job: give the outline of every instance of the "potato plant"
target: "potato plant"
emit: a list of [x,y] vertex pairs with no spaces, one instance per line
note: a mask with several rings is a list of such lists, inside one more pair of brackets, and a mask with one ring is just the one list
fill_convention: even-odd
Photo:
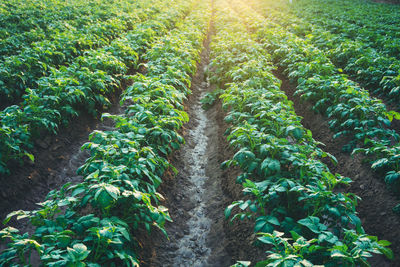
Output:
[[6,0],[1,2],[0,13],[0,23],[1,27],[0,34],[0,58],[3,59],[8,56],[15,55],[24,48],[30,46],[31,43],[40,41],[53,39],[60,33],[74,29],[78,30],[87,25],[106,20],[118,15],[118,12],[130,5],[128,1],[106,1],[93,0],[84,2],[75,0],[71,1],[24,1]]
[[149,8],[150,3],[143,3],[139,2],[135,8],[131,8],[126,12],[121,11],[113,17],[109,18],[104,21],[95,21],[79,28],[73,27],[65,31],[58,31],[53,35],[47,39],[34,42],[22,48],[20,52],[15,55],[10,56],[3,59],[0,70],[0,100],[16,104],[29,88],[37,88],[40,82],[40,78],[50,76],[55,69],[59,69],[74,63],[77,57],[84,56],[86,52],[94,50],[110,45],[113,40],[126,34],[126,32],[132,30],[133,25],[152,17],[159,13],[159,8],[164,4],[154,1],[154,7]]
[[312,24],[289,13],[290,9],[285,12],[280,12],[272,8],[270,3],[264,3],[262,6],[269,18],[283,26],[289,31],[310,42],[324,52],[336,66],[341,68],[354,79],[365,87],[372,93],[384,99],[388,103],[392,103],[398,111],[399,107],[398,104],[400,99],[399,74],[400,67],[399,60],[395,57],[386,55],[373,47],[368,42],[364,42],[358,39],[354,40],[344,33],[332,33],[317,25]]
[[159,14],[155,18],[136,25],[133,29],[121,37],[112,41],[109,46],[103,47],[96,50],[87,51],[84,55],[77,57],[69,66],[64,66],[59,69],[52,69],[51,75],[39,79],[37,89],[28,89],[24,97],[24,101],[21,107],[13,105],[0,112],[0,127],[5,134],[0,139],[0,173],[8,173],[7,163],[11,160],[22,163],[26,155],[32,160],[33,156],[29,151],[32,147],[35,139],[43,133],[57,133],[58,127],[66,124],[74,117],[79,116],[79,110],[84,109],[92,115],[97,115],[99,109],[106,108],[111,104],[108,98],[126,77],[128,69],[136,69],[139,58],[139,53],[142,53],[156,36],[165,33],[173,24],[170,17],[183,17],[189,4],[183,5],[171,11],[167,10]]
[[[353,71],[363,77],[369,74],[363,72],[377,54],[377,69],[367,68],[373,72],[391,61],[394,47],[381,38],[381,32],[366,38],[374,25],[364,20],[350,29],[348,21],[339,26],[330,18],[324,25],[314,26],[291,14],[285,19],[284,12],[291,13],[290,6],[273,2],[270,9],[263,0],[178,0],[173,3],[161,0],[88,1],[87,6],[70,6],[78,0],[25,1],[18,9],[18,0],[4,0],[0,7],[0,45],[0,94],[9,101],[23,99],[19,105],[11,105],[0,112],[0,175],[8,176],[8,166],[36,159],[32,153],[35,141],[45,134],[57,134],[59,129],[86,112],[96,117],[110,106],[110,97],[124,85],[120,98],[121,114],[102,113],[101,118],[114,124],[107,130],[94,130],[82,148],[90,155],[76,173],[83,179],[77,184],[68,183],[50,192],[38,208],[30,211],[18,210],[9,214],[3,222],[25,219],[32,231],[27,233],[9,226],[0,231],[0,240],[6,248],[0,252],[0,266],[139,266],[143,261],[139,258],[142,236],[156,231],[168,236],[165,224],[172,221],[160,189],[166,170],[177,171],[170,162],[172,152],[179,149],[185,141],[181,133],[189,119],[184,103],[191,90],[192,79],[214,90],[207,93],[200,103],[207,109],[218,102],[226,113],[226,138],[234,154],[220,165],[237,173],[236,182],[243,188],[242,195],[220,213],[228,219],[246,221],[253,230],[252,236],[253,244],[266,254],[259,262],[239,261],[234,266],[369,266],[369,260],[377,254],[393,260],[390,242],[368,234],[356,210],[360,197],[345,191],[352,179],[332,172],[324,162],[328,160],[337,165],[336,158],[319,147],[323,144],[313,139],[311,131],[303,127],[292,103],[280,88],[281,82],[272,74],[279,67],[296,86],[296,94],[313,104],[314,110],[328,117],[330,126],[336,138],[346,138],[345,152],[366,153],[373,169],[384,174],[386,183],[393,189],[400,191],[400,134],[391,129],[392,120],[400,118],[400,114],[391,110],[342,73]],[[211,36],[211,63],[204,77],[195,76],[206,38]],[[395,35],[396,25],[386,25],[388,17],[384,15],[381,22],[391,37]],[[383,49],[367,49],[360,43],[364,42],[373,44],[382,43]],[[196,198],[199,207],[216,208],[216,204],[209,205]],[[196,245],[196,257],[209,251]],[[347,60],[344,70],[337,68],[339,59]],[[387,85],[397,73],[385,73]],[[298,0],[308,8],[314,0]],[[336,37],[327,44],[328,48],[323,48],[322,42]],[[342,36],[345,41],[339,49],[338,42]],[[381,83],[379,73],[373,82]],[[393,209],[400,213],[400,204]],[[366,26],[359,34],[356,29]],[[222,245],[217,250],[229,248]]]
[[278,66],[282,68],[292,82],[297,83],[295,94],[300,96],[304,100],[308,101],[313,104],[313,109],[329,118],[328,122],[331,129],[335,134],[334,138],[345,138],[350,141],[343,147],[344,151],[355,153],[363,152],[369,156],[371,167],[381,173],[383,178],[389,181],[388,187],[398,193],[398,186],[393,186],[399,178],[396,174],[400,171],[397,161],[397,157],[393,157],[399,149],[400,144],[399,133],[390,128],[391,121],[400,119],[400,113],[388,110],[381,100],[371,97],[369,93],[341,73],[323,52],[305,40],[298,37],[281,26],[269,20],[264,20],[261,15],[254,13],[252,18],[247,20],[249,27],[253,29],[257,36],[258,41],[272,54],[273,60]]
[[[170,219],[167,209],[160,205],[161,196],[157,191],[162,175],[167,168],[171,167],[166,157],[172,150],[177,148],[185,141],[176,132],[188,118],[180,103],[189,92],[190,76],[194,74],[208,26],[211,12],[210,2],[201,2],[184,21],[180,16],[173,15],[176,11],[171,7],[167,17],[171,20],[181,20],[176,28],[154,42],[144,57],[149,67],[146,75],[137,74],[132,77],[133,83],[123,94],[121,102],[127,109],[124,115],[103,114],[105,118],[112,118],[115,122],[115,131],[96,131],[91,134],[90,139],[82,148],[88,150],[91,155],[78,171],[85,178],[82,183],[75,185],[66,185],[60,189],[50,193],[40,209],[31,212],[19,211],[10,214],[6,221],[15,216],[19,218],[28,218],[36,230],[33,235],[21,234],[14,228],[6,228],[0,232],[3,239],[9,239],[8,249],[0,255],[0,264],[9,266],[30,265],[30,252],[35,251],[39,254],[42,264],[46,266],[138,266],[136,233],[140,228],[150,230],[157,228],[165,233],[164,222]],[[193,3],[182,3],[189,10]],[[165,73],[163,69],[175,70]]]
[[[331,32],[353,40],[358,40],[377,50],[387,56],[399,58],[399,46],[398,33],[400,29],[399,25],[394,22],[400,17],[400,13],[395,5],[383,5],[372,2],[354,1],[350,2],[342,1],[333,1],[329,0],[320,2],[316,6],[316,1],[303,0],[295,3],[291,8],[294,13],[305,18],[314,24],[322,26]],[[318,16],[314,15],[318,12]]]
[[[216,26],[217,35],[212,44],[213,59],[212,66],[221,71],[214,73],[213,79],[226,89],[220,97],[228,114],[225,119],[230,125],[227,138],[230,144],[237,152],[232,158],[224,163],[224,167],[238,166],[243,171],[236,179],[243,187],[244,198],[234,202],[226,208],[225,215],[232,220],[238,219],[243,220],[248,219],[254,222],[254,231],[258,237],[255,244],[266,250],[266,260],[256,263],[256,266],[311,266],[316,265],[335,266],[368,265],[367,259],[374,253],[382,253],[392,259],[392,252],[387,247],[390,243],[368,235],[364,231],[355,210],[358,197],[350,193],[338,193],[335,188],[347,185],[351,180],[338,174],[331,173],[326,165],[321,162],[321,158],[328,157],[335,163],[335,158],[317,147],[318,143],[312,137],[311,132],[302,126],[299,117],[294,113],[293,105],[279,88],[281,83],[271,72],[274,68],[272,64],[272,57],[257,40],[255,35],[248,34],[244,21],[237,18],[237,14],[226,8],[227,2],[219,1]],[[231,6],[249,23],[258,21],[252,16],[253,11],[240,1],[231,1]],[[238,262],[237,266],[246,265]]]

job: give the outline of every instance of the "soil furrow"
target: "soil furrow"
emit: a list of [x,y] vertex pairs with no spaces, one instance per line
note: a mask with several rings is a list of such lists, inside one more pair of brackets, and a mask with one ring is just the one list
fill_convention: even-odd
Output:
[[182,133],[187,143],[179,150],[173,153],[170,159],[171,164],[177,168],[178,172],[176,177],[169,172],[165,175],[160,191],[165,198],[165,204],[169,209],[173,222],[165,224],[169,239],[162,234],[155,234],[151,237],[139,237],[143,244],[142,257],[144,266],[229,266],[239,260],[245,260],[260,259],[263,252],[252,245],[253,239],[253,224],[247,221],[236,221],[232,224],[225,220],[224,213],[225,207],[242,196],[241,186],[235,183],[239,170],[232,169],[223,171],[220,166],[223,161],[232,157],[233,153],[229,147],[224,134],[228,126],[224,121],[225,113],[221,108],[221,104],[218,100],[207,112],[202,109],[200,100],[206,93],[215,89],[215,85],[209,83],[206,76],[209,63],[210,43],[214,30],[211,22],[211,27],[204,45],[198,70],[193,78],[192,87],[192,94],[184,105],[191,121],[184,126]]
[[166,228],[170,240],[158,235],[159,241],[153,240],[155,254],[150,261],[149,266],[228,266],[231,261],[226,249],[227,240],[224,231],[224,221],[223,212],[227,200],[222,190],[220,162],[219,161],[218,129],[216,114],[203,110],[200,100],[211,89],[206,77],[206,72],[209,61],[209,46],[212,34],[211,29],[205,41],[198,70],[193,78],[192,87],[192,93],[186,105],[190,120],[183,133],[186,143],[179,151],[175,152],[171,161],[178,171],[178,175],[172,180],[167,180],[162,189],[167,200],[167,206],[170,211],[173,222],[168,224]]

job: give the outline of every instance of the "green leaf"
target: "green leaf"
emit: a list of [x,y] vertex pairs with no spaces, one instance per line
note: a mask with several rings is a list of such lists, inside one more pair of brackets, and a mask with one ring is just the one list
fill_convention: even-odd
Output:
[[293,136],[298,140],[300,140],[303,136],[303,131],[299,128],[297,128],[293,130]]
[[390,122],[392,122],[393,118],[397,120],[400,120],[400,113],[399,113],[395,111],[390,111],[386,113],[386,115]]
[[247,206],[248,208],[251,203],[251,200],[248,200],[244,202],[239,205],[239,207],[242,211],[243,210],[247,209]]
[[232,267],[246,267],[250,266],[251,262],[249,261],[238,261],[237,263],[231,266]]
[[331,257],[336,258],[338,257],[343,258],[347,258],[347,256],[344,252],[337,250],[332,250],[331,255]]
[[80,243],[73,245],[74,254],[76,258],[76,260],[81,261],[85,259],[90,253],[90,252],[84,244]]
[[397,183],[400,179],[400,172],[391,171],[387,173],[385,177],[385,182],[389,185],[394,185],[392,184]]
[[234,202],[236,203],[233,203],[226,208],[224,212],[226,220],[227,219],[231,216],[232,209],[236,206],[240,204],[239,202]]
[[371,166],[372,169],[377,169],[385,167],[389,162],[389,160],[385,158],[381,158],[383,159],[380,159],[374,162]]
[[28,157],[33,163],[35,160],[35,159],[34,155],[26,152],[24,153],[27,157],[28,155]]
[[271,245],[275,244],[275,243],[274,239],[270,236],[264,235],[266,236],[258,237],[258,240],[265,244],[267,244]]
[[298,223],[306,227],[312,231],[313,232],[318,234],[327,229],[327,226],[324,225],[318,222],[321,220],[317,217],[310,216],[306,218],[299,220]]
[[101,190],[97,191],[101,193],[97,194],[96,193],[97,197],[95,199],[99,204],[102,208],[106,208],[110,206],[113,200],[113,198],[107,192],[103,190]]
[[259,232],[272,233],[274,229],[272,225],[268,222],[268,218],[266,216],[262,216],[257,218],[255,223],[254,232]]
[[126,239],[129,241],[131,240],[130,236],[127,230],[128,229],[122,228],[120,230],[121,233],[125,238]]
[[4,220],[3,219],[3,224],[7,224],[10,220],[12,217],[17,216],[19,218],[20,218],[26,214],[26,212],[21,210],[16,210],[18,211],[14,211],[8,214]]
[[105,188],[105,189],[112,198],[116,200],[116,198],[117,200],[120,192],[118,188],[112,185],[107,185]]
[[378,243],[380,246],[384,246],[384,247],[392,245],[390,244],[392,243],[386,240],[379,240]]
[[236,153],[233,158],[235,160],[240,164],[244,164],[245,162],[249,160],[253,160],[255,157],[254,153],[253,153],[250,151],[243,149],[242,149]]
[[267,221],[272,224],[279,226],[280,224],[279,220],[274,216],[267,216]]
[[266,260],[258,262],[257,262],[254,267],[264,267],[268,266],[268,265],[270,262],[270,260]]
[[392,260],[394,256],[393,251],[391,249],[384,247],[379,247],[378,250],[385,255],[388,259]]
[[59,246],[63,248],[66,248],[69,244],[71,240],[71,237],[67,235],[61,235],[57,237],[58,243],[59,241]]
[[264,157],[267,156],[269,151],[270,145],[264,144],[263,143],[260,147],[260,151],[261,155],[262,156]]
[[256,161],[252,161],[254,162],[251,162],[248,166],[247,170],[248,172],[252,172],[258,167],[258,163]]
[[271,158],[267,158],[262,162],[261,166],[262,172],[263,170],[264,175],[269,175],[276,172],[279,172],[281,168],[280,162],[277,160]]
[[290,231],[292,237],[294,241],[297,241],[300,237],[301,239],[301,235],[299,235],[296,231]]

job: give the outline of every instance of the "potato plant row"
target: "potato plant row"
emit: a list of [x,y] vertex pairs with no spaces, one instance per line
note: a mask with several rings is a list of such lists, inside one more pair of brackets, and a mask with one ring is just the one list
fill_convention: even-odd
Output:
[[33,42],[55,38],[61,32],[81,29],[84,26],[107,20],[113,17],[120,16],[120,12],[127,11],[136,6],[135,2],[130,0],[120,1],[105,1],[95,0],[85,1],[77,0],[65,1],[53,0],[39,1],[31,0],[25,1],[5,0],[0,3],[0,58],[16,54],[23,48],[29,46]]
[[[323,52],[308,42],[287,31],[281,26],[256,14],[254,19],[257,23],[256,25],[252,20],[250,26],[257,33],[258,39],[273,56],[273,61],[284,70],[292,82],[297,83],[296,94],[313,104],[313,110],[330,118],[328,122],[331,129],[335,134],[333,138],[342,138],[350,141],[343,147],[344,151],[355,153],[363,152],[369,156],[371,167],[381,174],[390,189],[396,192],[400,192],[400,176],[399,153],[400,149],[399,134],[394,130],[390,129],[391,121],[400,118],[399,113],[387,110],[381,100],[371,97],[368,92],[350,80],[338,70]],[[258,5],[255,9],[262,9]]]
[[[254,266],[313,266],[317,265],[336,266],[368,265],[367,259],[375,253],[383,253],[391,258],[392,252],[386,247],[389,243],[368,235],[364,231],[355,210],[358,197],[350,193],[338,193],[336,189],[348,184],[351,180],[340,175],[331,173],[326,165],[321,162],[321,158],[328,157],[335,161],[334,157],[319,148],[310,131],[301,126],[301,118],[295,114],[292,103],[280,89],[280,81],[270,72],[274,69],[271,56],[257,40],[257,35],[249,34],[246,25],[259,28],[259,19],[245,3],[238,1],[218,1],[215,24],[217,33],[211,44],[213,80],[223,87],[224,91],[220,97],[224,108],[228,113],[225,119],[230,126],[228,130],[228,140],[237,153],[229,160],[223,163],[224,167],[238,166],[243,171],[236,179],[243,187],[243,199],[233,203],[225,211],[225,216],[241,220],[250,219],[254,224],[254,231],[258,238],[255,244],[266,250],[266,258]],[[251,263],[242,261],[235,266],[247,266]]]
[[100,19],[111,18],[104,14],[104,9],[112,9],[106,4],[101,5],[100,1],[97,1],[96,5],[92,5],[78,1],[44,1],[41,3],[38,1],[6,1],[0,2],[0,56],[16,53],[12,48],[18,49],[32,42],[41,40],[59,31],[64,31],[71,27],[79,27]]
[[346,37],[351,39],[360,41],[368,45],[389,56],[400,58],[399,54],[400,50],[399,45],[400,45],[399,34],[400,28],[397,22],[400,18],[400,11],[397,6],[363,1],[336,1],[326,0],[322,1],[306,0],[300,0],[289,8],[298,16],[303,17],[314,24],[320,25],[333,33],[341,34]]
[[109,45],[113,40],[129,31],[133,29],[133,25],[152,17],[166,4],[156,0],[154,1],[140,1],[129,8],[126,6],[120,9],[116,8],[118,14],[104,21],[90,23],[79,29],[72,27],[65,31],[56,31],[55,34],[48,39],[35,42],[21,49],[20,53],[4,58],[0,67],[0,100],[6,102],[16,103],[28,88],[37,88],[40,84],[40,78],[50,75],[55,71],[54,68],[60,68],[73,64],[77,57],[82,56],[88,51]]
[[283,26],[288,30],[309,41],[314,45],[325,52],[326,54],[336,66],[343,68],[343,71],[367,88],[373,93],[384,99],[389,103],[393,103],[399,111],[400,109],[400,60],[396,58],[387,56],[373,48],[372,49],[368,43],[364,43],[358,40],[350,40],[345,34],[335,33],[331,33],[322,28],[305,21],[294,16],[289,13],[280,12],[271,8],[269,2],[262,1],[266,3],[263,6],[265,12],[269,18]]
[[[0,39],[4,39],[11,36],[11,35],[35,30],[52,31],[56,29],[64,29],[59,27],[68,27],[68,25],[78,27],[82,22],[83,26],[87,15],[95,15],[90,21],[110,17],[109,10],[118,6],[118,1],[107,1],[107,2],[96,0],[83,1],[79,0],[59,1],[61,0],[46,0],[42,1],[32,0],[27,0],[22,2],[17,0],[5,0],[0,3]],[[60,21],[65,21],[66,25],[61,25]],[[132,5],[134,1],[129,1]]]
[[163,11],[154,18],[135,25],[131,31],[121,37],[112,41],[109,45],[96,50],[90,50],[76,60],[68,66],[53,70],[50,76],[41,78],[38,82],[39,86],[34,89],[28,89],[21,106],[12,105],[0,113],[0,174],[9,173],[7,166],[10,161],[23,163],[27,156],[34,161],[34,157],[29,151],[33,148],[34,140],[44,133],[52,133],[56,134],[59,126],[65,125],[74,117],[78,116],[82,109],[96,116],[98,109],[108,107],[110,103],[108,96],[118,88],[126,76],[128,69],[137,69],[139,55],[143,53],[152,39],[156,36],[163,34],[174,25],[174,21],[185,16],[191,4],[184,4],[172,9],[168,5],[164,5]]
[[[12,217],[27,218],[36,229],[33,235],[20,234],[17,229],[9,227],[0,232],[1,238],[11,240],[8,247],[0,256],[0,265],[5,266],[16,266],[20,264],[29,264],[29,255],[35,250],[39,254],[42,264],[48,266],[139,266],[137,233],[142,229],[152,230],[156,228],[164,232],[164,224],[170,217],[166,208],[160,205],[161,196],[157,191],[164,172],[170,166],[166,155],[185,141],[176,131],[189,119],[183,109],[183,101],[190,90],[191,75],[195,73],[197,64],[211,16],[210,1],[199,1],[196,9],[186,1],[181,1],[169,10],[169,18],[180,20],[176,28],[154,42],[144,56],[147,68],[146,74],[137,74],[132,77],[133,83],[123,94],[121,102],[125,109],[125,114],[121,115],[104,114],[104,117],[115,121],[115,131],[96,131],[91,134],[90,141],[82,147],[89,150],[91,156],[77,172],[85,177],[82,183],[75,185],[66,185],[59,190],[51,192],[38,210],[29,212],[19,211],[10,214],[6,221]],[[184,6],[193,10],[185,20],[173,13],[176,6]]]

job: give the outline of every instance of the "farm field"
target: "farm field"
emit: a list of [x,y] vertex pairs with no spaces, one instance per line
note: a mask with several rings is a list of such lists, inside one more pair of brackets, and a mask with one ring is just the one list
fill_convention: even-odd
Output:
[[0,266],[235,266],[400,266],[400,5],[362,0],[177,0],[172,2],[163,0],[40,0],[5,0],[0,3],[0,178],[3,185],[0,189]]

